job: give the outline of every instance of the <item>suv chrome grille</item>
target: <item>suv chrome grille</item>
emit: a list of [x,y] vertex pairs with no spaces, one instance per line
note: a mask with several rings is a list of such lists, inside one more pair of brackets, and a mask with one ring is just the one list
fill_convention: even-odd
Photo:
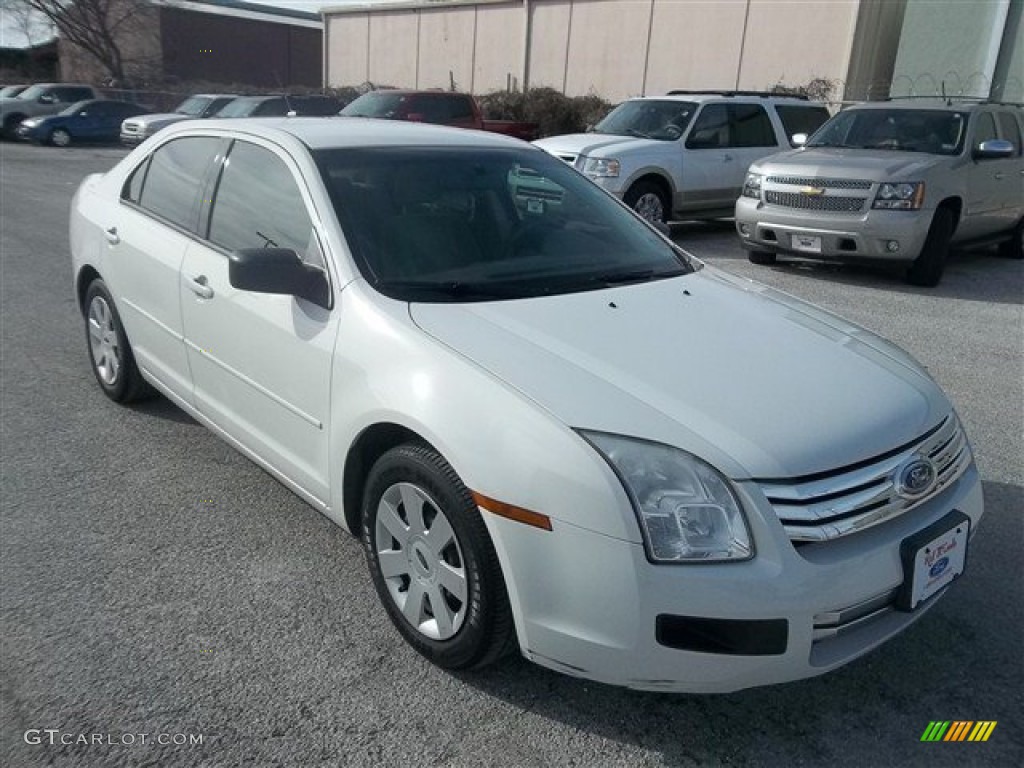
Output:
[[[822,542],[845,536],[886,521],[930,500],[959,478],[971,463],[972,454],[963,429],[955,415],[950,415],[940,425],[909,445],[864,463],[829,474],[796,481],[774,480],[757,481],[776,513],[790,539],[795,542]],[[914,458],[929,461],[934,469],[934,482],[922,495],[912,495],[901,488],[901,472]]]
[[861,180],[782,176],[769,176],[766,182],[775,184],[806,187],[811,187],[835,189],[869,190],[872,185],[872,181]]
[[862,210],[867,197],[854,197],[819,195],[812,195],[790,192],[781,192],[774,190],[767,190],[764,194],[766,203],[791,208],[810,210],[838,212],[854,212]]

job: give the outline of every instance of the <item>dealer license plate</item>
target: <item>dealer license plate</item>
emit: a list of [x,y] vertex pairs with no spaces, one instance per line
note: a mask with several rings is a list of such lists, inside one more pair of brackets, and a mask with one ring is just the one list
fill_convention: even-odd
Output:
[[970,524],[970,519],[962,513],[955,511],[927,529],[904,540],[901,545],[901,556],[904,568],[904,583],[897,600],[897,606],[906,611],[911,611],[951,583],[965,571]]
[[821,253],[821,237],[797,234],[791,234],[791,246],[794,251],[817,253]]

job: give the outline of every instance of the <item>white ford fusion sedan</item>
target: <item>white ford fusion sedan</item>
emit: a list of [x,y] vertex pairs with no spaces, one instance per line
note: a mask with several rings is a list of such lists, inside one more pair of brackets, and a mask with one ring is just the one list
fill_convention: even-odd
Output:
[[689,256],[572,168],[538,149],[494,134],[372,120],[276,119],[182,123],[147,140],[106,174],[87,177],[74,197],[70,225],[74,278],[92,367],[101,390],[120,403],[159,391],[362,541],[379,598],[401,634],[418,652],[445,668],[479,667],[514,649],[541,665],[577,676],[640,689],[713,692],[794,680],[829,671],[872,649],[922,616],[965,569],[968,545],[983,512],[980,480],[964,431],[944,393],[909,355],[861,328],[764,286],[730,277]]

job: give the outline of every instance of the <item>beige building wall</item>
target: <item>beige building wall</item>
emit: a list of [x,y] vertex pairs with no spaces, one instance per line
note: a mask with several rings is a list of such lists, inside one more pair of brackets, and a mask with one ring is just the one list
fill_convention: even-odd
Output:
[[364,81],[404,87],[450,87],[449,71],[459,89],[483,93],[508,85],[549,86],[576,96],[593,92],[616,102],[630,96],[662,93],[671,89],[765,89],[777,84],[799,86],[819,77],[842,83],[847,74],[861,0],[474,0],[456,0],[446,3],[415,3],[379,6],[344,6],[324,11],[329,51],[324,55],[327,86],[355,85]]
[[370,80],[369,69],[369,35],[370,17],[367,13],[358,15],[337,15],[326,20],[324,30],[325,82],[329,73],[344,74],[346,85],[357,85]]
[[[413,10],[395,11],[380,11],[369,14],[369,28],[368,41],[370,54],[367,80],[376,84],[417,88],[418,74],[420,13]],[[332,46],[345,45],[346,41],[331,35]],[[330,85],[355,85],[359,83],[348,80],[338,82],[331,80]]]
[[525,37],[525,19],[521,1],[490,6],[485,10],[476,7],[476,30],[473,77],[467,89],[479,94],[507,88],[510,76],[515,77],[521,88],[522,48]]
[[421,11],[418,53],[419,59],[417,87],[449,89],[453,80],[459,90],[470,90],[474,67],[475,29],[477,11],[474,6]]
[[650,47],[647,64],[646,94],[661,94],[674,89],[735,89],[742,46],[746,0],[689,0],[685,2],[655,2]]
[[860,0],[750,0],[740,64],[739,89],[765,89],[777,84],[798,86],[817,78],[840,80],[845,78],[852,48]]

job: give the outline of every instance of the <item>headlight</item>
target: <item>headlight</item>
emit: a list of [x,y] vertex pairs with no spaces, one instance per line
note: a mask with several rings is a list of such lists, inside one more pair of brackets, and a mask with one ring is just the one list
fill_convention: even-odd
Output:
[[748,173],[744,182],[741,195],[744,197],[749,197],[757,199],[761,198],[762,175],[755,173]]
[[582,432],[583,436],[600,452],[620,477],[636,511],[649,557],[653,562],[670,563],[733,561],[750,559],[753,554],[750,536],[742,510],[726,479],[707,463],[685,452],[665,445],[604,433]]
[[880,185],[874,201],[872,207],[876,209],[917,210],[921,208],[924,198],[925,184],[921,182],[900,182],[898,183],[884,183]]
[[594,158],[587,158],[584,164],[583,171],[584,175],[595,178],[600,177],[618,177],[620,172],[620,162],[616,159]]

